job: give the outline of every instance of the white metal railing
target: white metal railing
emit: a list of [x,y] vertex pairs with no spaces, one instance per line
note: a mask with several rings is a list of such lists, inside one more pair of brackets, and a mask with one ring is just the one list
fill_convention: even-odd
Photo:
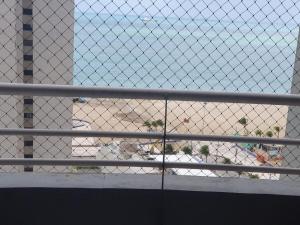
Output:
[[[92,87],[81,87],[62,85],[21,84],[0,83],[0,95],[7,95],[51,96],[68,97],[86,97],[138,99],[165,100],[165,121],[167,117],[167,102],[171,100],[176,101],[194,101],[236,103],[285,105],[300,105],[300,95],[282,94],[281,95],[273,94],[232,93],[224,92],[181,91],[175,90],[147,89],[104,88]],[[0,135],[5,136],[15,135],[50,136],[92,137],[130,138],[149,139],[160,139],[165,143],[166,140],[201,140],[210,141],[261,143],[292,145],[300,145],[300,139],[282,138],[269,138],[238,136],[206,135],[180,134],[168,133],[165,126],[164,132],[128,132],[94,131],[63,130],[43,129],[22,129],[0,128]],[[300,169],[296,168],[270,167],[261,167],[237,165],[204,164],[171,162],[138,161],[102,160],[54,159],[10,159],[0,158],[0,165],[75,165],[114,166],[121,166],[144,167],[171,168],[203,169],[233,171],[273,173],[288,174],[296,174],[300,175]]]
[[0,161],[0,165],[31,165],[70,166],[99,166],[138,167],[147,167],[158,168],[162,169],[173,168],[196,169],[203,169],[224,171],[247,172],[273,173],[283,174],[287,174],[300,175],[300,170],[296,168],[292,168],[260,166],[261,167],[253,166],[236,165],[216,164],[202,164],[196,163],[174,162],[170,162],[148,161],[133,161],[127,160],[123,161],[119,160],[95,160],[87,159],[89,160],[75,159],[20,159],[2,158]]
[[162,139],[164,138],[170,140],[179,140],[212,141],[233,142],[246,143],[244,142],[251,143],[279,144],[286,145],[300,145],[300,139],[284,138],[269,138],[259,137],[239,136],[215,135],[189,134],[167,133],[166,134],[159,132],[129,132],[107,131],[72,130],[42,129],[24,129],[0,128],[0,135],[7,136],[19,135],[26,136],[24,135],[39,136],[54,136],[77,137],[100,137],[123,138],[151,139]]
[[152,89],[118,88],[111,88],[89,87],[65,85],[30,84],[6,83],[0,83],[0,95],[22,95],[68,97],[88,97],[134,99],[166,100],[183,101],[193,101],[214,102],[237,103],[260,104],[288,105],[300,106],[300,96],[295,94],[268,94],[225,92],[199,91],[176,90],[170,89]]

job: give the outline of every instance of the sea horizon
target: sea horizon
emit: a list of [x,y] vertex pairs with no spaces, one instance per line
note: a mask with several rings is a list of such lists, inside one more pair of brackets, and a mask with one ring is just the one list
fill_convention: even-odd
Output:
[[247,23],[201,19],[189,20],[185,18],[173,18],[118,15],[75,12],[74,84],[89,86],[95,85],[105,87],[150,88],[168,88],[198,90],[228,91],[268,93],[290,93],[298,31],[297,25],[289,29],[281,24],[274,25]]

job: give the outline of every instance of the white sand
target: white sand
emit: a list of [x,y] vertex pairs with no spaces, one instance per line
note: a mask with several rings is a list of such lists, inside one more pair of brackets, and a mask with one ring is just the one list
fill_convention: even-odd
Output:
[[[264,132],[271,130],[274,132],[274,126],[279,126],[283,128],[279,135],[284,136],[288,106],[236,104],[226,103],[210,103],[170,101],[168,104],[168,112],[167,127],[168,131],[181,133],[206,134],[221,134],[232,135],[237,132],[244,133],[244,127],[237,122],[241,117],[246,117],[248,120],[247,128],[251,135],[255,136],[255,130],[260,129]],[[86,120],[90,122],[93,130],[114,131],[146,131],[147,129],[143,125],[144,121],[151,121],[160,119],[164,120],[164,101],[137,100],[95,99],[89,99],[87,103],[78,103],[74,104],[73,109],[74,118]],[[189,122],[183,122],[187,118]],[[157,129],[162,131],[162,128]]]

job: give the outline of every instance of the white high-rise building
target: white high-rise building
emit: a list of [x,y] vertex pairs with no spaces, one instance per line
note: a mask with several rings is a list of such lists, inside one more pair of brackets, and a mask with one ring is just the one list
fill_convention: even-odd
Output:
[[[299,139],[300,137],[300,107],[298,106],[289,106],[287,121],[286,130],[286,137],[289,138]],[[299,146],[293,145],[289,145],[283,152],[283,156],[284,158],[283,163],[283,167],[289,167],[300,168],[300,150]],[[299,30],[298,39],[295,60],[293,75],[291,90],[291,94],[300,94],[300,32]],[[290,180],[290,178],[300,180],[299,176],[295,175],[281,175],[281,179],[285,179],[286,178]]]
[[[0,26],[1,30],[0,35],[0,82],[21,82],[21,78],[20,74],[21,70],[21,58],[22,60],[20,45],[22,37],[18,29],[21,29],[19,17],[17,14],[21,10],[17,8],[17,0],[5,0],[0,2],[0,15],[3,16],[0,21]],[[16,96],[2,96],[0,98],[0,128],[14,128],[21,127],[22,113],[20,106],[21,106],[20,98]],[[19,157],[19,151],[20,144],[17,137],[13,136],[6,137],[0,136],[0,155],[2,158]],[[2,167],[0,169],[11,170],[12,168],[8,166]]]
[[[74,19],[74,4],[73,0],[44,0],[40,1],[26,0],[5,0],[0,2],[0,14],[4,17],[0,21],[0,27],[4,30],[0,34],[0,82],[12,82],[46,84],[66,84],[71,85],[73,78],[73,61]],[[65,129],[72,129],[72,99],[68,98],[62,98],[22,96],[0,96],[0,126],[12,128]],[[1,157],[52,158],[66,158],[71,157],[71,137],[32,137],[28,136],[23,138],[11,137],[0,137],[1,146],[0,153]],[[28,167],[24,169],[32,172],[32,168]],[[34,170],[39,168],[34,166]]]
[[[33,83],[48,84],[64,84],[73,85],[73,54],[74,48],[73,44],[74,36],[74,0],[44,0],[42,1],[33,1],[33,75],[34,73]],[[63,98],[35,97],[33,108],[34,113],[33,118],[33,124],[34,128],[62,129],[72,129],[72,98]],[[33,144],[33,158],[66,158],[71,157],[72,147],[72,137],[35,137]]]

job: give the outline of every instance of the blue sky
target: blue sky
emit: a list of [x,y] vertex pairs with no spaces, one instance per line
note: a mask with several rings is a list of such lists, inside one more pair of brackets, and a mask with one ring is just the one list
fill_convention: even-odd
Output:
[[300,24],[300,1],[296,0],[243,0],[245,1],[237,0],[158,0],[76,0],[76,7],[78,11],[84,12],[88,11],[93,12],[107,14],[129,15],[155,17],[175,17],[201,19],[205,18],[207,19],[233,21],[245,21],[269,23],[280,23]]

